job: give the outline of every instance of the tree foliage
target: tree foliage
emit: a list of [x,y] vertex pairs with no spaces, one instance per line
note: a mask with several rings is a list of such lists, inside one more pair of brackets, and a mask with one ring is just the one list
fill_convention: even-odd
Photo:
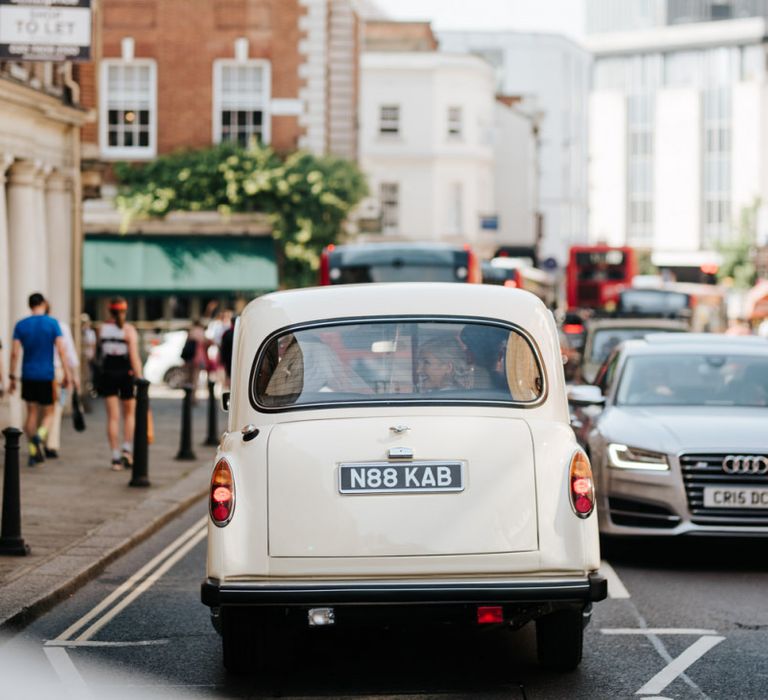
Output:
[[124,230],[134,219],[164,216],[173,211],[216,211],[225,216],[234,213],[264,213],[270,217],[281,260],[281,278],[284,286],[302,286],[314,282],[322,248],[336,240],[350,211],[367,193],[366,179],[354,163],[333,157],[318,157],[302,151],[282,157],[269,148],[254,145],[246,149],[233,144],[221,144],[207,149],[182,151],[160,157],[145,165],[117,164],[116,171],[120,186],[117,205],[122,214]]
[[733,239],[718,246],[722,257],[722,263],[718,271],[718,281],[726,281],[736,289],[749,289],[755,284],[757,277],[757,272],[755,264],[755,247],[759,201],[756,201],[752,206],[741,209],[738,233]]

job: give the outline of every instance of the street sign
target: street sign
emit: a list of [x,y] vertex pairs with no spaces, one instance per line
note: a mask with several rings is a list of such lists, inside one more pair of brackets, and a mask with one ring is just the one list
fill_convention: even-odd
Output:
[[91,0],[0,0],[0,60],[49,61],[90,61],[91,29]]
[[558,267],[558,262],[554,257],[550,257],[545,259],[542,263],[542,268],[549,271],[555,271]]

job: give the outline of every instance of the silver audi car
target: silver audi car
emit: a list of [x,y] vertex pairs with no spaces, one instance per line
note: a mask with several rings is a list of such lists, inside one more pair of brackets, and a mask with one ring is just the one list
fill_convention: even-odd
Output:
[[610,356],[598,374],[595,386],[572,387],[570,396],[595,473],[600,531],[608,535],[663,536],[690,534],[744,536],[768,536],[768,341],[762,338],[699,334],[661,334],[623,343]]

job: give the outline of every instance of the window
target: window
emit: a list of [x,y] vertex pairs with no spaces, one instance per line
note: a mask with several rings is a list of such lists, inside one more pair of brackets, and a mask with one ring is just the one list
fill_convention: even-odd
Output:
[[269,107],[271,95],[271,67],[269,61],[257,60],[244,61],[228,60],[216,60],[214,64],[214,93],[213,138],[214,142],[234,142],[246,147],[254,138],[258,142],[266,144],[270,143],[270,122]]
[[399,135],[400,131],[400,107],[397,105],[383,105],[380,109],[380,119],[379,132],[383,135]]
[[398,231],[399,225],[399,183],[382,183],[380,186],[380,203],[381,209],[382,231],[385,233],[394,233]]
[[461,139],[463,135],[463,130],[462,107],[448,107],[448,136],[452,139]]
[[693,353],[674,355],[640,355],[629,358],[621,377],[617,399],[617,404],[638,406],[649,405],[718,406],[768,406],[768,360],[759,355],[726,355],[711,352],[705,355]]
[[499,402],[521,404],[537,402],[543,396],[543,373],[532,345],[514,328],[461,320],[429,321],[361,319],[352,322],[320,327],[304,327],[273,338],[259,356],[251,390],[255,404],[268,408],[281,408],[331,404],[413,402]]
[[130,159],[155,157],[156,153],[156,63],[151,60],[103,60],[102,65],[102,87],[100,105],[101,118],[100,123],[101,148],[104,156]]

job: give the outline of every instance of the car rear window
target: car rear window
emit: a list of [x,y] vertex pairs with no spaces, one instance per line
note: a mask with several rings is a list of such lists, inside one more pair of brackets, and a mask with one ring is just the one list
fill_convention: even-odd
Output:
[[252,381],[252,395],[257,405],[267,408],[284,408],[323,404],[369,403],[400,401],[429,402],[504,402],[526,404],[537,402],[543,395],[543,373],[533,345],[521,332],[511,327],[464,321],[391,321],[371,320],[301,328],[280,334],[267,342],[257,359]]

